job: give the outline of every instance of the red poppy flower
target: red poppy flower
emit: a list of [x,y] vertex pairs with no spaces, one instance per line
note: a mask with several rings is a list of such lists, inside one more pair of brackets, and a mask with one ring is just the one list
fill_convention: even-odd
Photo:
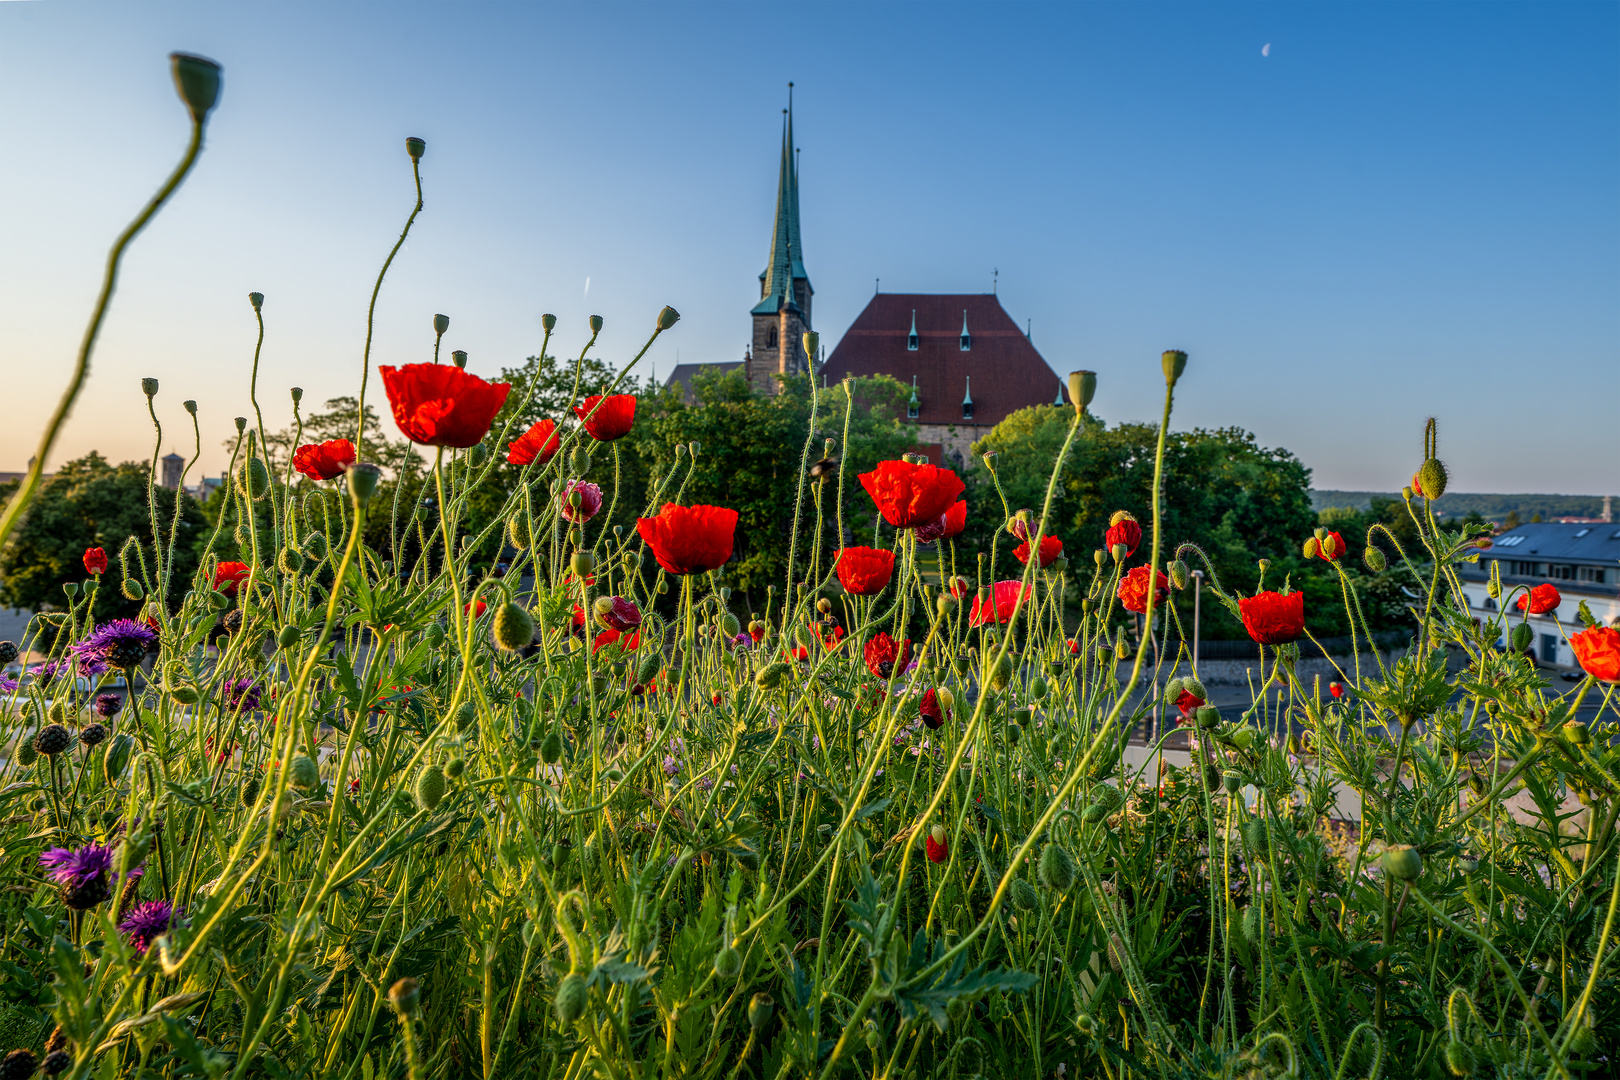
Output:
[[991,596],[983,603],[976,597],[971,609],[969,622],[971,626],[978,626],[987,623],[1004,623],[1009,621],[1016,615],[1021,599],[1022,582],[1014,580],[996,582],[991,592]]
[[484,438],[510,390],[510,384],[488,382],[455,366],[425,363],[396,366],[380,365],[379,370],[397,427],[413,443],[438,447],[469,448]]
[[806,661],[810,658],[808,648],[800,646],[787,651],[787,658],[798,661]]
[[875,677],[888,680],[898,668],[903,670],[909,657],[909,640],[903,639],[897,643],[887,632],[880,631],[867,642],[864,651],[864,659],[869,670]]
[[1169,587],[1167,577],[1145,566],[1139,566],[1130,571],[1121,581],[1117,590],[1117,596],[1124,609],[1139,613],[1146,613],[1150,583],[1156,594],[1154,605],[1157,610],[1168,597]]
[[836,572],[839,580],[846,591],[853,595],[870,596],[881,592],[889,583],[893,575],[894,555],[892,551],[855,546],[841,549],[837,557]]
[[1261,592],[1250,598],[1239,598],[1240,615],[1246,629],[1253,640],[1261,644],[1277,645],[1294,642],[1302,636],[1304,631],[1304,599],[1302,591],[1285,594],[1267,591]]
[[767,628],[765,624],[761,622],[756,621],[749,623],[748,632],[752,640],[757,643],[763,640],[767,632]]
[[1336,681],[1332,681],[1329,686],[1329,690],[1332,697],[1336,699],[1342,697],[1344,690],[1343,685]]
[[958,575],[949,581],[949,590],[951,595],[958,599],[966,595],[972,588],[971,582],[964,576]]
[[588,433],[597,441],[614,441],[629,433],[633,425],[637,401],[634,395],[622,394],[610,396],[594,395],[586,398],[582,404],[574,407],[574,412],[582,421]]
[[1574,635],[1569,639],[1572,649],[1579,664],[1589,675],[1606,682],[1620,682],[1620,631],[1613,627],[1593,626]]
[[[576,480],[570,482],[567,487],[559,496],[560,515],[571,523],[580,524],[588,521],[600,511],[603,501],[601,490],[597,484]],[[576,492],[579,496],[579,505],[574,507],[572,497]]]
[[215,569],[213,585],[214,589],[227,595],[233,595],[237,592],[238,586],[249,578],[251,571],[246,563],[237,561],[225,561],[219,563]]
[[340,438],[320,443],[307,444],[298,448],[294,456],[293,463],[296,470],[307,477],[318,482],[330,480],[339,476],[357,460],[353,445],[348,439]]
[[1124,511],[1118,511],[1115,515],[1105,535],[1105,548],[1111,549],[1115,544],[1125,544],[1127,558],[1134,554],[1142,539],[1142,530],[1140,524],[1132,517]]
[[966,487],[953,471],[930,465],[892,460],[881,462],[873,472],[860,475],[859,479],[886,521],[895,528],[909,529],[924,525],[946,514]]
[[480,599],[476,601],[476,611],[473,610],[473,602],[469,601],[464,607],[464,613],[471,613],[474,619],[480,617],[486,610],[488,606],[484,600]]
[[1339,558],[1345,554],[1348,548],[1341,535],[1337,532],[1330,532],[1318,543],[1318,554],[1324,561],[1337,562]]
[[925,847],[927,858],[935,864],[943,864],[949,856],[948,837],[943,827],[939,825],[934,825],[925,841]]
[[1413,473],[1411,480],[1411,487],[1414,494],[1420,497],[1424,497],[1424,494],[1420,479],[1419,473]]
[[1184,717],[1189,716],[1198,708],[1206,703],[1204,699],[1199,697],[1188,690],[1182,690],[1175,702],[1176,707]]
[[943,537],[947,526],[947,517],[945,513],[913,530],[916,543],[923,544],[931,543]]
[[509,443],[508,462],[520,466],[529,464],[537,459],[542,466],[548,463],[560,448],[560,438],[554,422],[549,419],[543,419],[532,426],[516,440]]
[[946,711],[939,699],[936,689],[930,687],[924,694],[919,704],[919,710],[923,723],[931,730],[940,728],[947,718]]
[[831,651],[841,645],[846,632],[842,626],[833,626],[830,631],[819,635],[825,650]]
[[1528,614],[1539,615],[1555,611],[1561,603],[1561,595],[1556,587],[1548,582],[1529,589],[1528,594],[1520,594],[1517,605],[1522,612],[1528,608]]
[[966,522],[967,505],[965,501],[958,501],[950,506],[945,513],[946,524],[943,538],[952,538],[964,531]]
[[102,547],[93,547],[85,550],[83,557],[83,564],[87,573],[93,576],[99,576],[107,571],[109,564],[108,556]]
[[1080,642],[1076,639],[1067,639],[1066,643],[1068,650],[1071,655],[1079,655]]
[[664,570],[679,575],[711,571],[725,564],[731,558],[738,515],[735,510],[707,505],[681,506],[667,502],[655,518],[638,518],[637,531]]
[[[1048,536],[1042,538],[1039,553],[1039,565],[1043,568],[1051,564],[1056,558],[1062,554],[1062,543],[1059,538]],[[1022,563],[1027,565],[1030,557],[1030,547],[1027,541],[1017,548],[1014,553],[1016,558]]]
[[596,635],[593,641],[592,651],[593,655],[605,646],[616,644],[626,651],[634,651],[640,647],[639,631],[633,632],[627,635],[621,631],[609,628]]
[[616,596],[605,598],[609,601],[605,605],[599,597],[595,605],[598,622],[605,627],[622,633],[636,630],[642,622],[642,614],[637,605],[630,601]]

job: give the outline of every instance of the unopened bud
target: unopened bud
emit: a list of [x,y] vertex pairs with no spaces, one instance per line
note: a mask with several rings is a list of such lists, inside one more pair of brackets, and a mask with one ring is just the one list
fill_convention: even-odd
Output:
[[1320,548],[1319,542],[1314,536],[1306,540],[1303,545],[1302,552],[1303,557],[1307,559],[1313,559],[1317,558]]
[[1448,473],[1442,462],[1438,458],[1430,457],[1423,462],[1418,474],[1424,497],[1431,501],[1442,497],[1448,484]]
[[1386,567],[1387,563],[1384,553],[1377,546],[1368,545],[1364,552],[1364,562],[1368,569],[1375,573],[1381,573]]
[[1190,580],[1190,572],[1187,564],[1179,559],[1170,561],[1167,568],[1172,585],[1178,590],[1186,589]]
[[498,647],[509,652],[525,648],[533,642],[535,627],[533,618],[523,606],[513,601],[508,601],[498,607],[492,628],[492,636]]

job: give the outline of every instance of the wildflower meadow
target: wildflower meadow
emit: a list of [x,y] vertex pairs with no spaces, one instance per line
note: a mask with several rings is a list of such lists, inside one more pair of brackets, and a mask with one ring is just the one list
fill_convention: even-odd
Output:
[[[1620,1038],[1617,702],[1620,630],[1595,624],[1570,638],[1586,677],[1555,689],[1522,653],[1541,590],[1494,588],[1497,611],[1469,610],[1457,574],[1489,543],[1488,530],[1441,526],[1447,474],[1431,421],[1403,496],[1415,543],[1319,530],[1297,537],[1310,574],[1341,598],[1352,644],[1327,679],[1302,671],[1310,637],[1302,583],[1259,560],[1237,581],[1161,525],[1161,473],[1178,382],[1196,359],[1172,350],[1134,376],[1164,383],[1150,511],[1077,536],[1050,513],[1059,469],[1101,388],[1091,372],[1071,374],[1067,436],[1037,505],[991,504],[998,526],[983,548],[966,545],[964,483],[957,472],[902,453],[861,472],[840,467],[847,438],[800,432],[787,572],[745,608],[727,575],[740,531],[736,509],[683,498],[703,446],[685,444],[642,493],[622,482],[618,444],[637,424],[636,397],[611,384],[530,427],[496,417],[535,386],[486,380],[437,352],[443,325],[415,363],[356,365],[355,431],[270,455],[257,402],[275,376],[252,359],[251,406],[237,423],[226,506],[193,573],[175,572],[179,495],[146,483],[146,525],[117,552],[91,548],[65,602],[0,651],[32,658],[0,711],[0,1078],[544,1078],[1267,1077],[1613,1076]],[[176,53],[172,64],[193,134],[182,164],[118,242],[69,387],[0,526],[2,542],[27,514],[53,439],[85,378],[124,251],[192,169],[221,80],[213,62]],[[1248,705],[1223,714],[1200,676],[1178,606],[1197,571],[1206,603],[1231,613],[1259,646]],[[362,416],[378,400],[430,464],[419,492],[382,498]],[[1415,628],[1393,653],[1379,649],[1346,568],[1360,561],[1399,572]],[[476,532],[467,527],[497,465],[519,476]],[[624,379],[680,315],[666,307],[614,378]],[[115,589],[139,609],[134,618],[97,618],[96,597]],[[811,387],[812,414],[852,391]],[[405,146],[421,210],[420,138]],[[845,521],[845,491],[868,498],[861,521]],[[633,500],[634,528],[603,524]],[[263,328],[263,296],[243,307]]]

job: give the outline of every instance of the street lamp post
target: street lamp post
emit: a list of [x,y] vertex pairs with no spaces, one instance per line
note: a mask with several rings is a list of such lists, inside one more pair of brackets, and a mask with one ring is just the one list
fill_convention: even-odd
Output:
[[1194,629],[1192,649],[1192,667],[1194,675],[1197,675],[1199,663],[1199,646],[1201,595],[1201,586],[1204,575],[1203,570],[1194,570],[1191,575],[1195,583],[1195,596]]

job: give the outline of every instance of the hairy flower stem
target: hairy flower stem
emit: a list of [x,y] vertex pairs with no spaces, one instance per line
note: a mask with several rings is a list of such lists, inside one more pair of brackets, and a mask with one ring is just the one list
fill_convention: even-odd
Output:
[[201,118],[194,118],[189,143],[181,161],[169,178],[115,242],[109,254],[101,290],[83,339],[73,373],[61,400],[49,420],[38,447],[16,492],[0,515],[0,547],[4,546],[37,491],[56,439],[87,378],[90,359],[116,285],[120,265],[126,248],[171,196],[192,169],[201,148],[205,124]]
[[362,376],[358,398],[354,446],[357,461],[364,461],[363,447],[366,391],[369,379],[369,361],[374,329],[375,308],[386,273],[403,245],[416,218],[424,207],[419,159],[412,157],[413,176],[416,192],[416,200],[398,240],[391,250],[378,274],[368,307],[366,322],[366,333],[362,361]]

